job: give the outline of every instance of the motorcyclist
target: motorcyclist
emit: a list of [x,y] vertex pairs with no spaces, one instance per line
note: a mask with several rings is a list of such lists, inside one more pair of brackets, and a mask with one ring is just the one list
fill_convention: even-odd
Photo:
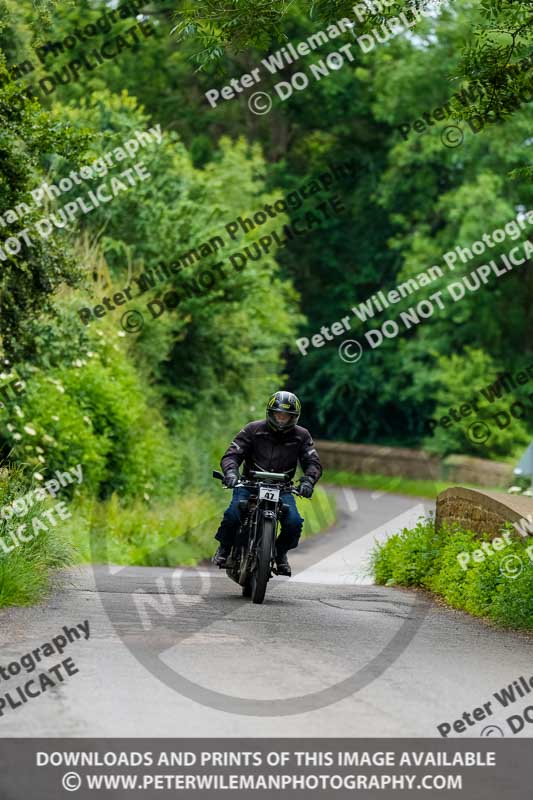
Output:
[[[295,394],[287,391],[277,391],[270,397],[266,410],[266,419],[249,422],[235,437],[221,459],[225,485],[234,490],[232,500],[224,515],[215,537],[220,543],[213,560],[220,567],[225,566],[241,521],[239,501],[248,498],[250,491],[244,487],[235,488],[240,479],[239,468],[244,461],[243,477],[248,478],[251,470],[289,473],[287,478],[293,478],[299,461],[304,473],[298,486],[301,496],[308,498],[312,496],[314,487],[323,472],[320,460],[309,431],[297,424],[301,409],[301,403]],[[281,516],[281,531],[276,542],[276,566],[278,574],[290,576],[291,570],[287,557],[287,551],[297,547],[304,521],[298,512],[293,493],[281,493],[281,500],[286,506]]]

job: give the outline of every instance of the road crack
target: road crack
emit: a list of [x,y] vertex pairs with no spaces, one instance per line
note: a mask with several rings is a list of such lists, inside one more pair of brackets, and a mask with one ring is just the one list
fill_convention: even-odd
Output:
[[[395,617],[403,620],[407,619],[411,619],[411,617],[404,615],[396,613],[388,609],[350,608],[332,603],[319,598],[318,602],[325,605],[342,610],[355,611],[363,611],[369,613],[375,613],[382,614]],[[356,600],[349,602],[358,602]]]

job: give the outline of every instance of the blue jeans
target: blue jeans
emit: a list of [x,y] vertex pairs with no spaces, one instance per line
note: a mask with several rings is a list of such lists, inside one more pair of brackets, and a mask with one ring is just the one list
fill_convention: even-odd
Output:
[[[300,515],[296,506],[294,495],[290,493],[281,493],[280,500],[289,507],[283,510],[281,516],[281,532],[277,539],[277,544],[280,550],[286,551],[297,547],[304,520]],[[232,501],[224,513],[222,521],[215,537],[220,543],[230,547],[233,543],[241,521],[241,513],[239,507],[239,501],[247,499],[251,491],[243,487],[238,487],[233,490]]]

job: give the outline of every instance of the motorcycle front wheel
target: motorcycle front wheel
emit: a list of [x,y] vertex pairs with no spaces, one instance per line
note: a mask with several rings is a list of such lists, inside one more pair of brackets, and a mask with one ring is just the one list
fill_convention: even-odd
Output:
[[267,584],[270,577],[271,569],[271,557],[273,550],[273,545],[275,538],[276,524],[274,519],[270,518],[263,518],[261,537],[257,547],[257,554],[255,568],[251,577],[251,598],[253,603],[260,604],[263,602],[265,596]]

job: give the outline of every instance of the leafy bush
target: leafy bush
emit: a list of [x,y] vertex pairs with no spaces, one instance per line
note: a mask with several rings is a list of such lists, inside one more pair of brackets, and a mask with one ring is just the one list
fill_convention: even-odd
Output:
[[404,529],[399,533],[394,535],[384,544],[378,543],[373,553],[371,563],[377,582],[390,584],[397,583],[410,586],[421,585],[424,577],[428,572],[438,552],[438,538],[431,524],[420,520],[414,529]]
[[[487,617],[503,625],[515,628],[533,629],[533,560],[526,551],[531,542],[515,538],[501,551],[480,562],[471,559],[463,570],[457,558],[458,554],[464,551],[471,553],[480,548],[481,542],[490,540],[489,536],[478,537],[474,532],[454,529],[444,526],[436,533],[433,518],[419,522],[415,528],[407,529],[376,546],[372,555],[372,565],[376,582],[382,584],[396,584],[426,588],[442,596],[451,606],[467,611],[473,615]],[[515,579],[502,572],[502,558],[512,556],[521,561],[521,570]]]
[[141,376],[119,346],[103,341],[94,351],[89,350],[84,358],[76,357],[71,362],[45,371],[36,367],[27,371],[26,392],[7,404],[7,409],[0,419],[0,432],[6,444],[11,448],[10,457],[12,461],[31,465],[37,473],[68,469],[72,464],[83,463],[85,488],[104,498],[116,491],[127,497],[169,494],[174,488],[181,463],[157,408],[157,400],[143,383]]
[[[482,350],[466,347],[463,355],[454,354],[438,358],[438,369],[430,376],[434,387],[434,398],[437,404],[432,415],[433,419],[437,420],[449,414],[450,408],[459,409],[462,404],[471,404],[474,400],[480,402],[479,413],[475,411],[446,428],[440,425],[435,428],[432,437],[427,439],[424,444],[427,449],[442,455],[457,453],[470,454],[484,458],[500,458],[521,450],[529,444],[528,423],[509,415],[509,425],[501,430],[493,417],[497,412],[508,412],[509,407],[520,394],[520,390],[515,398],[512,394],[505,395],[500,399],[490,403],[479,391],[497,380],[498,369],[492,358]],[[468,436],[469,426],[477,419],[486,422],[490,430],[490,438],[482,444],[475,444]]]

